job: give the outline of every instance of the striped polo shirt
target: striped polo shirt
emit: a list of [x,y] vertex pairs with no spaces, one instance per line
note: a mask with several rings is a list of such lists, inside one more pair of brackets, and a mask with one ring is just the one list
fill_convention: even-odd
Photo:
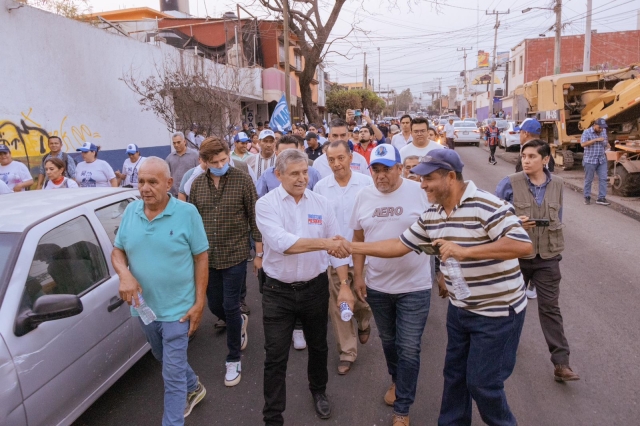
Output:
[[[448,217],[443,207],[435,203],[421,215],[420,219],[416,222],[399,237],[408,248],[420,253],[419,243],[430,243],[438,238],[451,241],[463,247],[468,247],[491,243],[505,236],[518,241],[531,242],[527,233],[522,227],[512,205],[485,191],[478,189],[472,181],[468,181],[461,200]],[[445,268],[441,268],[449,291],[449,297],[453,305],[470,311],[480,315],[493,317],[508,316],[510,306],[518,313],[524,309],[527,303],[524,283],[520,269],[518,259],[503,260],[460,261],[465,279],[472,293],[466,300],[456,300],[451,283]]]

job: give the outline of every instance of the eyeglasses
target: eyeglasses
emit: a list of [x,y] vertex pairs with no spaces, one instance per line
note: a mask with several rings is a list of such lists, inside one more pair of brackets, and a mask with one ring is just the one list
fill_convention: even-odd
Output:
[[424,134],[428,132],[428,130],[413,130],[411,131],[417,135]]

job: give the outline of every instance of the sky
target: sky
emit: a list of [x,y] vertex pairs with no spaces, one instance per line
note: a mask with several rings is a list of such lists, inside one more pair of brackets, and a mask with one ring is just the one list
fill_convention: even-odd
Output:
[[[456,49],[467,48],[467,67],[473,68],[478,50],[493,51],[495,15],[487,15],[493,11],[510,12],[499,16],[500,22],[498,33],[497,52],[508,51],[526,38],[537,38],[541,32],[552,38],[555,32],[547,30],[555,23],[554,11],[535,9],[523,14],[522,10],[529,7],[553,8],[554,0],[395,0],[395,6],[391,8],[389,0],[347,0],[335,26],[330,39],[347,35],[355,22],[360,31],[353,32],[345,39],[337,40],[326,57],[326,69],[332,81],[347,83],[362,80],[364,57],[366,52],[369,77],[374,79],[376,89],[380,86],[398,91],[410,88],[414,96],[433,89],[440,77],[442,88],[455,83],[464,67],[463,52]],[[606,32],[638,29],[639,0],[592,0],[592,30]],[[586,17],[586,0],[563,0],[562,20],[565,25],[562,35],[584,34]],[[236,2],[229,0],[189,0],[191,15],[220,17],[225,11],[236,11]],[[88,0],[94,12],[133,7],[145,7],[159,8],[159,0]],[[244,5],[258,17],[264,16],[264,12],[251,4],[258,1],[242,0],[238,3]],[[323,16],[327,16],[333,1],[319,0],[322,6]]]

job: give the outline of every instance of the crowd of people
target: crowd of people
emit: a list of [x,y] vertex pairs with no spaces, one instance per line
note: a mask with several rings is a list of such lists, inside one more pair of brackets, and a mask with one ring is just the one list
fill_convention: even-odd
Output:
[[[493,426],[518,424],[508,405],[503,382],[512,374],[528,299],[537,297],[540,323],[550,353],[555,381],[580,380],[568,362],[570,353],[559,305],[563,235],[563,181],[552,173],[550,145],[539,139],[541,126],[534,118],[520,124],[521,156],[515,173],[505,177],[494,191],[485,191],[463,177],[464,164],[455,150],[435,142],[438,133],[425,118],[405,116],[384,130],[366,116],[358,127],[351,110],[345,116],[322,126],[299,124],[286,134],[260,125],[256,143],[241,127],[231,138],[198,138],[197,126],[186,137],[181,131],[172,134],[173,151],[164,159],[141,156],[137,145],[129,144],[121,173],[98,158],[99,148],[88,141],[79,150],[84,161],[77,163],[63,151],[59,137],[49,137],[50,152],[43,158],[36,184],[41,189],[118,186],[139,188],[141,199],[127,206],[115,241],[112,262],[120,278],[120,298],[139,307],[141,294],[158,319],[142,326],[156,358],[162,362],[165,388],[163,425],[181,425],[207,391],[187,361],[187,346],[199,325],[205,306],[217,317],[216,327],[226,329],[225,386],[236,386],[242,381],[242,351],[247,347],[250,310],[246,302],[248,270],[258,275],[265,346],[263,419],[266,426],[283,425],[286,405],[286,376],[289,348],[308,351],[308,381],[316,413],[325,420],[333,414],[326,391],[328,380],[328,322],[335,336],[339,361],[335,367],[339,375],[348,374],[371,333],[371,323],[375,320],[389,374],[389,386],[382,398],[393,410],[392,426],[407,426],[418,383],[422,337],[428,317],[432,288],[450,301],[446,318],[448,335],[439,425],[471,425],[473,399],[484,422]],[[607,122],[599,120],[582,136],[588,181],[595,173],[602,179]],[[25,165],[12,159],[9,148],[0,144],[0,184],[17,193],[35,184]],[[456,292],[456,263],[470,293],[466,296]],[[585,183],[585,203],[589,205],[591,181]],[[486,142],[492,144],[497,135],[490,126]],[[601,186],[597,204],[608,204]],[[345,321],[342,314],[347,309],[354,315]]]

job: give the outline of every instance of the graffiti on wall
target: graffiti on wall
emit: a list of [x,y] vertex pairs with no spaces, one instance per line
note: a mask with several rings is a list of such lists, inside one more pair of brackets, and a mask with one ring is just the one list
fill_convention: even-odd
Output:
[[92,131],[87,124],[70,124],[67,115],[63,117],[57,129],[47,129],[32,116],[33,109],[29,108],[28,112],[22,112],[19,122],[0,119],[0,143],[9,146],[13,158],[22,159],[30,169],[40,165],[42,158],[48,151],[47,141],[50,136],[58,136],[62,140],[63,146],[62,150],[66,152],[74,152],[76,148],[88,141],[93,142],[101,137],[99,133]]

